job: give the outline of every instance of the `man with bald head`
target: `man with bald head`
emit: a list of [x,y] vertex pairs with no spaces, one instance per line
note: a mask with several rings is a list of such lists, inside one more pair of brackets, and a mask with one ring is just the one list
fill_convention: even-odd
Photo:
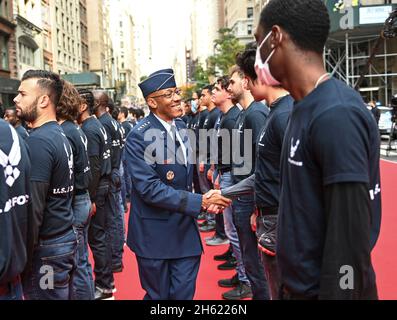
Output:
[[22,122],[21,121],[17,115],[17,111],[15,107],[10,107],[5,109],[4,120],[6,120],[9,124],[13,126],[20,137],[24,140],[26,140],[29,136],[29,135],[26,129],[22,126]]

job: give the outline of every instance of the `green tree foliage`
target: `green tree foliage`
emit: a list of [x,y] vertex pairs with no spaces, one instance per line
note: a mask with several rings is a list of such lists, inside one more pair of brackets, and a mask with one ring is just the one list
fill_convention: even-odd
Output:
[[207,59],[207,67],[206,69],[200,64],[197,65],[194,75],[194,78],[197,84],[197,89],[201,88],[207,84],[213,79],[220,76],[229,74],[229,70],[236,62],[236,58],[237,54],[243,51],[244,47],[235,36],[231,29],[223,28],[218,31],[219,35],[219,39],[214,41],[214,50],[215,54]]

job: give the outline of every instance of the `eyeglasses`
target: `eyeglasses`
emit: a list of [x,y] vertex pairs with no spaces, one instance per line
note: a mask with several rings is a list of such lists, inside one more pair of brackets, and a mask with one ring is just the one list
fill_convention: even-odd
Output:
[[182,91],[179,89],[177,89],[172,92],[171,92],[161,95],[150,97],[153,98],[158,98],[163,97],[167,99],[173,99],[176,93],[179,96],[181,96]]

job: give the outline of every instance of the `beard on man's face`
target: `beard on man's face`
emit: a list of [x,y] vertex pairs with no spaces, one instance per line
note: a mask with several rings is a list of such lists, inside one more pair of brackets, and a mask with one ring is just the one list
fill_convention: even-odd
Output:
[[35,121],[38,118],[37,105],[39,98],[37,98],[29,107],[23,110],[21,108],[18,112],[18,117],[22,120],[26,122],[31,123]]

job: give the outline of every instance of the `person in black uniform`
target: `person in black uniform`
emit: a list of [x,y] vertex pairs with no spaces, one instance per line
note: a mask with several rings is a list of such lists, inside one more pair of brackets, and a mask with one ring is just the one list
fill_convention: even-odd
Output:
[[[31,124],[33,131],[26,141],[29,147],[32,168],[30,177],[32,192],[32,214],[29,219],[28,240],[28,261],[25,275],[24,288],[25,298],[31,300],[67,300],[73,297],[73,279],[76,266],[77,237],[73,227],[73,211],[72,206],[74,187],[74,175],[73,154],[71,146],[62,129],[56,121],[56,107],[62,94],[63,84],[59,76],[51,72],[39,70],[30,70],[23,75],[18,95],[14,100],[19,118]],[[42,285],[43,270],[47,273],[53,274],[53,277],[47,286]]]
[[109,205],[109,191],[111,168],[111,151],[110,140],[105,129],[95,116],[95,107],[94,96],[91,90],[84,89],[80,89],[79,93],[82,100],[77,120],[86,136],[88,141],[87,147],[92,177],[92,180],[88,188],[92,204],[93,203],[91,220],[88,233],[88,242],[92,251],[94,260],[95,286],[95,300],[113,299],[113,290],[114,280],[112,270],[112,255],[110,239],[107,231],[108,219],[111,219],[111,209]]
[[260,59],[257,69],[258,77],[268,84],[273,85],[281,83],[296,101],[286,133],[281,158],[281,187],[277,242],[276,249],[284,299],[377,299],[377,290],[374,270],[371,261],[371,252],[378,240],[381,218],[380,172],[379,167],[380,140],[376,122],[359,94],[340,81],[332,78],[324,69],[323,50],[330,31],[330,18],[326,7],[321,0],[271,0],[261,13],[260,22],[255,36],[260,50]]
[[29,136],[28,132],[27,131],[23,126],[20,120],[17,116],[17,111],[14,106],[9,108],[6,108],[4,116],[4,120],[5,120],[13,126],[19,135],[23,140],[26,140]]
[[113,119],[110,113],[113,112],[114,106],[108,95],[103,91],[95,91],[93,92],[95,99],[95,114],[105,129],[111,143],[111,163],[112,169],[111,173],[109,197],[109,204],[111,208],[109,223],[107,230],[108,231],[112,247],[112,271],[119,272],[123,267],[122,259],[124,243],[123,226],[123,212],[120,208],[120,202],[121,180],[120,172],[121,154],[121,144],[122,138],[117,121]]
[[280,183],[280,161],[281,153],[285,132],[293,105],[293,100],[287,91],[279,86],[272,87],[261,83],[255,71],[255,61],[257,54],[257,50],[253,49],[248,49],[237,57],[237,64],[243,71],[248,81],[248,88],[256,101],[261,101],[266,100],[270,107],[270,113],[265,125],[260,134],[257,142],[256,165],[255,174],[236,185],[229,188],[222,189],[221,194],[230,197],[235,197],[247,194],[255,193],[256,206],[258,215],[252,218],[252,223],[257,232],[258,240],[258,246],[261,251],[261,255],[268,282],[272,300],[277,300],[279,297],[279,288],[280,286],[277,265],[275,255],[277,220],[279,203]]
[[0,261],[0,300],[23,300],[23,295],[21,281],[21,275],[25,268],[27,260],[27,231],[28,217],[30,214],[30,185],[29,181],[30,173],[30,161],[26,146],[22,139],[18,135],[15,129],[8,124],[4,120],[0,119],[0,199],[0,250],[1,254]]
[[64,81],[63,88],[63,93],[57,108],[57,119],[70,143],[73,153],[73,158],[75,179],[73,205],[74,221],[74,225],[78,235],[77,264],[75,275],[73,280],[74,284],[74,299],[79,300],[93,300],[95,292],[91,265],[88,258],[88,231],[90,219],[90,214],[92,205],[88,191],[88,187],[92,178],[87,150],[88,141],[83,131],[74,122],[77,118],[80,106],[80,95],[71,83]]
[[[233,183],[231,174],[232,166],[232,158],[233,142],[231,138],[238,118],[241,112],[238,106],[234,105],[230,93],[227,89],[229,85],[229,77],[225,76],[218,79],[213,91],[213,98],[214,102],[223,114],[220,124],[217,136],[218,140],[218,161],[216,168],[219,174],[219,183],[221,189],[231,186]],[[252,292],[249,287],[249,281],[246,274],[241,254],[240,244],[236,228],[233,219],[233,214],[232,207],[229,207],[224,210],[223,215],[224,220],[225,232],[231,244],[234,260],[237,265],[237,274],[230,279],[223,279],[218,281],[219,286],[229,288],[233,288],[240,285],[246,284],[246,290],[240,290],[238,295],[233,296],[234,299],[242,299],[252,297]],[[232,259],[226,258],[227,264],[232,265]],[[227,293],[225,293],[227,298]]]
[[[269,113],[267,106],[260,102],[256,102],[247,87],[247,80],[241,69],[236,65],[230,72],[231,75],[228,89],[232,96],[232,99],[239,102],[243,109],[239,117],[236,122],[233,139],[234,146],[232,154],[233,154],[232,175],[233,183],[236,184],[253,174],[255,167],[257,140],[264,126]],[[257,300],[261,299],[265,300],[269,299],[268,287],[262,263],[261,263],[258,251],[256,234],[251,230],[251,216],[255,209],[255,201],[253,195],[245,195],[233,201],[233,216],[240,242],[242,256],[247,276],[250,282],[253,295],[253,299]],[[248,290],[247,284],[242,284],[234,291],[227,294],[226,298],[233,299],[234,296],[239,297],[242,291]],[[251,153],[246,154],[246,147]]]
[[[126,170],[127,166],[125,160],[125,152],[123,147],[122,158],[123,173],[122,182],[121,193],[123,205],[124,207],[124,211],[127,212],[128,208],[128,202],[130,202],[131,180],[129,175],[128,170]],[[118,117],[118,121],[122,126],[124,130],[124,138],[123,145],[125,145],[127,137],[133,128],[133,126],[131,122],[127,120],[128,114],[128,109],[125,107],[121,107],[120,112]]]
[[122,107],[121,106],[120,111],[118,118],[119,123],[121,124],[124,129],[125,133],[125,137],[124,142],[125,144],[125,140],[130,132],[132,130],[133,126],[131,122],[127,120],[128,116],[128,110],[126,107]]
[[[211,151],[211,139],[210,135],[213,131],[220,114],[219,110],[212,101],[212,94],[213,86],[209,85],[202,89],[200,101],[200,120],[197,137],[198,139],[197,143],[198,149],[197,148],[198,160],[198,174],[201,192],[205,193],[213,188],[212,182],[208,178],[208,172],[211,167],[210,161]],[[200,226],[200,232],[210,232],[215,230],[215,236],[205,239],[208,240],[218,238],[224,241],[226,237],[224,232],[224,228],[223,224],[216,226],[215,214],[210,213],[206,213],[205,219],[207,220]],[[204,147],[206,144],[206,150]]]

